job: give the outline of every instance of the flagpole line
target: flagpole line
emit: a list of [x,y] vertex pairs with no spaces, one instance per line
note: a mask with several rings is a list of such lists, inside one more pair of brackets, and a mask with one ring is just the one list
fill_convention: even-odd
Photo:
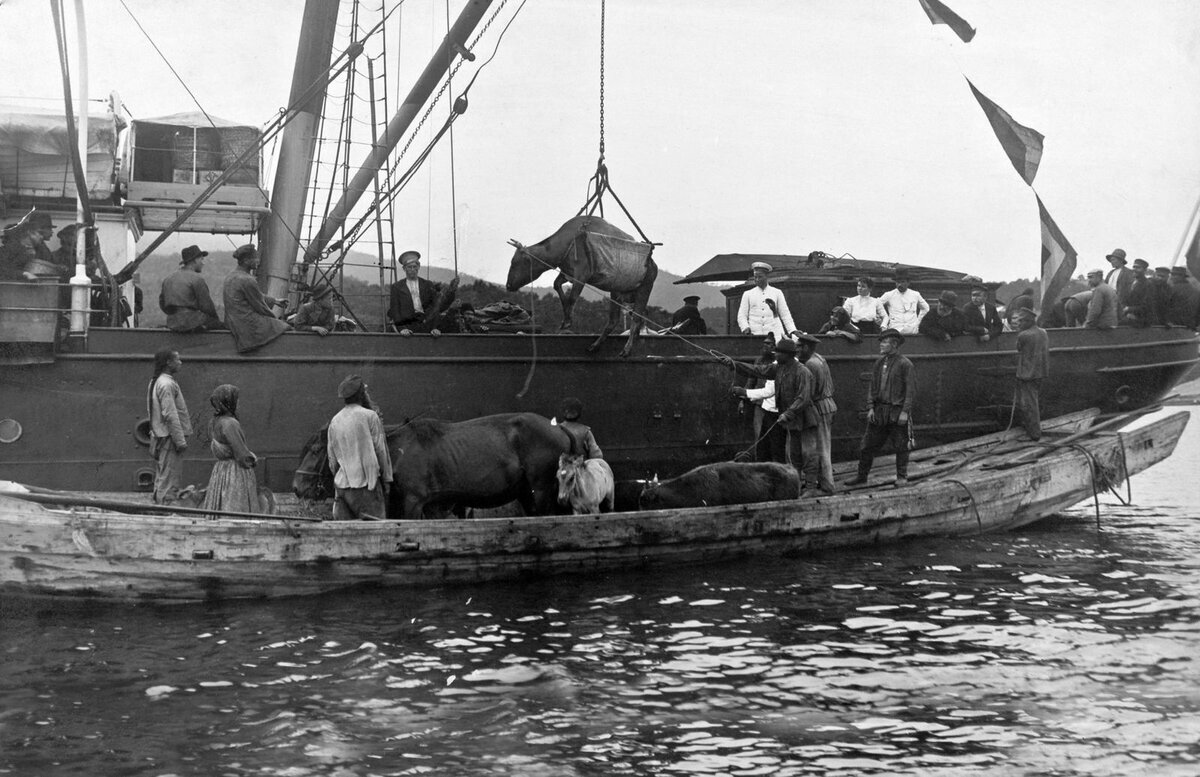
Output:
[[1189,239],[1200,227],[1200,223],[1197,223],[1197,216],[1200,216],[1200,197],[1198,197],[1192,213],[1188,221],[1183,235],[1171,261],[1171,267],[1176,266],[1185,248],[1189,243]]

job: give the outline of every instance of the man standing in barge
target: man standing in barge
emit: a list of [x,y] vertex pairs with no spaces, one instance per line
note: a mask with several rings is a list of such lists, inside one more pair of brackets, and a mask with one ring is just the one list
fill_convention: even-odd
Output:
[[150,382],[147,393],[147,406],[150,425],[150,452],[156,463],[153,496],[155,504],[168,504],[177,501],[181,485],[183,461],[182,456],[187,447],[187,438],[192,432],[191,419],[180,388],[174,377],[183,364],[179,353],[171,349],[162,349],[155,354],[154,376]]
[[895,329],[887,329],[880,334],[880,357],[873,366],[867,402],[867,427],[862,442],[862,448],[856,477],[846,482],[847,487],[866,484],[875,457],[890,440],[894,445],[896,461],[896,487],[907,486],[907,473],[911,436],[911,413],[915,396],[916,379],[913,363],[899,353],[905,337]]

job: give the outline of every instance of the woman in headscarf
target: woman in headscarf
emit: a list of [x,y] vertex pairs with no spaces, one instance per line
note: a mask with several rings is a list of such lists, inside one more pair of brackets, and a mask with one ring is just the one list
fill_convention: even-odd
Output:
[[215,389],[209,399],[215,414],[210,424],[211,452],[217,460],[213,468],[202,507],[206,509],[243,512],[264,512],[265,508],[260,497],[254,469],[258,458],[247,446],[237,414],[239,389],[235,386],[224,383]]

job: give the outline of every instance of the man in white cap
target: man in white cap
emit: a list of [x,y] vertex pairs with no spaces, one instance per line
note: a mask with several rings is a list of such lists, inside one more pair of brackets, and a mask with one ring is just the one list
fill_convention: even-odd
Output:
[[371,404],[366,384],[360,375],[350,375],[338,386],[338,394],[345,406],[330,420],[327,433],[327,451],[330,468],[334,475],[335,497],[332,516],[334,520],[381,520],[386,518],[387,490],[393,479],[392,465],[382,422]]
[[777,342],[787,337],[794,336],[797,332],[783,292],[769,285],[769,275],[772,270],[771,265],[765,262],[757,261],[751,265],[752,275],[755,286],[745,291],[742,295],[737,316],[737,321],[741,333],[762,336],[773,332]]

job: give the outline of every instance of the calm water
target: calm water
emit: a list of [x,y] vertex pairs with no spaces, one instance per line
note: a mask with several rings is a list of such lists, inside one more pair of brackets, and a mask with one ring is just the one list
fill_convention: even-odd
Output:
[[1105,498],[1099,534],[1090,503],[1015,534],[931,541],[788,560],[773,559],[661,573],[421,592],[376,592],[280,603],[134,609],[36,606],[0,600],[0,773],[23,775],[480,775],[1066,775],[1200,775],[1200,412],[1196,411],[1175,457],[1133,480],[1133,508]]

